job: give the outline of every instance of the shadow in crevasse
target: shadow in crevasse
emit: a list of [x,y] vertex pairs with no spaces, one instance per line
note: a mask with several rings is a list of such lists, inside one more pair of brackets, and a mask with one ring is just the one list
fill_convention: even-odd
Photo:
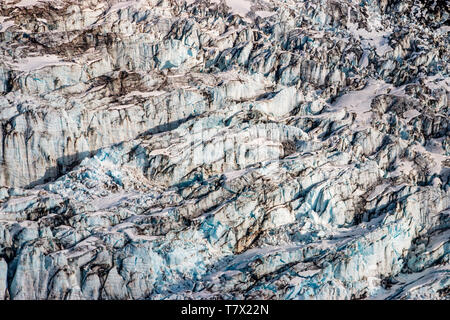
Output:
[[144,137],[149,135],[161,133],[174,130],[176,129],[182,124],[196,117],[194,116],[196,115],[190,115],[186,117],[181,119],[169,122],[156,126],[138,135],[137,138]]
[[100,149],[95,149],[97,150],[80,152],[69,155],[63,156],[57,159],[57,165],[49,168],[48,167],[45,173],[42,177],[30,183],[23,188],[29,189],[39,185],[54,181],[60,177],[73,169],[80,164],[83,159],[90,157],[96,154]]
[[[63,156],[57,159],[57,165],[52,167],[48,168],[43,176],[25,186],[24,188],[29,189],[42,184],[48,183],[54,181],[63,175],[72,170],[81,163],[83,159],[94,156],[101,149],[117,145],[119,145],[123,141],[110,145],[106,145],[94,150],[75,153],[70,155]],[[173,130],[177,128],[182,124],[189,120],[193,119],[196,116],[192,115],[189,116],[181,119],[156,126],[150,129],[139,134],[136,138],[140,138],[151,135],[169,131]]]

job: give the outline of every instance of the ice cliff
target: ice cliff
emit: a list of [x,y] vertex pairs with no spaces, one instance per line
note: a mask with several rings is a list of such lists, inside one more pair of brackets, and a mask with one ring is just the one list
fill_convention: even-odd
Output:
[[135,0],[1,0],[0,13],[0,299],[450,299],[450,247],[449,2],[437,0]]

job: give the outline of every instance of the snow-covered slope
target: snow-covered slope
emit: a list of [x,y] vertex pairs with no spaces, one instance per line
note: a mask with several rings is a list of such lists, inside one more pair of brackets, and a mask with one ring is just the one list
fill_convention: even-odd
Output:
[[106,0],[5,0],[0,3],[0,245],[0,299],[213,299],[448,299],[450,282],[450,247],[449,22],[449,9],[446,1],[352,0],[144,0],[128,1]]

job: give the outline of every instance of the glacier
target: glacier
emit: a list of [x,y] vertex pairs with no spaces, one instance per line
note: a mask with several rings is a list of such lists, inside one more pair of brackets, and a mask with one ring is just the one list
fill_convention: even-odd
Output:
[[225,299],[450,299],[450,150],[449,3],[438,0],[130,0],[3,0],[0,9],[0,300]]

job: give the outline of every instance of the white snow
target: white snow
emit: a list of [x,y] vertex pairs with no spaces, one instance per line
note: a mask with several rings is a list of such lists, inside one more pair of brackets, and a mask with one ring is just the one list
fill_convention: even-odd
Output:
[[125,9],[129,7],[139,3],[141,2],[140,0],[136,1],[135,0],[133,1],[129,1],[121,2],[117,3],[111,7],[108,13],[111,12],[117,11],[118,10]]
[[399,164],[397,161],[397,166],[396,170],[390,173],[387,177],[390,178],[397,177],[403,174],[409,175],[414,169],[414,163],[411,161],[404,159],[402,159],[401,162],[399,160]]
[[408,121],[415,117],[416,117],[421,114],[420,112],[415,109],[410,109],[412,110],[409,110],[403,113],[403,118],[404,118]]
[[375,47],[376,53],[380,56],[384,56],[388,52],[393,50],[388,43],[388,39],[391,33],[392,32],[386,31],[377,31],[373,30],[370,32],[364,29],[358,28],[356,24],[348,22],[348,26],[349,26],[348,30],[354,37],[359,38],[364,49],[368,49],[370,47]]
[[57,55],[46,55],[42,56],[28,57],[18,61],[17,63],[13,63],[12,66],[16,69],[22,71],[27,72],[43,68],[48,66],[65,65],[71,64],[69,62],[65,62],[60,59]]
[[370,80],[366,86],[362,90],[356,91],[352,91],[340,97],[333,105],[333,107],[336,111],[340,109],[345,108],[348,112],[352,112],[356,114],[356,122],[359,129],[365,128],[368,124],[371,117],[371,103],[373,99],[378,95],[386,93],[387,89],[391,88],[391,85],[379,80]]
[[440,75],[434,75],[436,76],[431,76],[424,79],[426,84],[429,88],[433,90],[442,89],[446,90],[447,92],[450,91],[450,79],[444,77]]
[[40,0],[23,0],[21,1],[14,6],[18,7],[27,7],[36,5],[39,1]]
[[420,145],[416,145],[411,149],[419,153],[421,153],[427,155],[434,163],[435,164],[430,166],[430,174],[440,174],[440,173],[442,169],[442,162],[450,158],[450,157],[444,155],[443,153],[443,149],[441,148],[436,148],[430,147],[426,148]]
[[160,236],[141,235],[140,235],[135,232],[136,231],[131,229],[127,229],[123,232],[133,241],[153,241],[158,239],[162,237]]
[[352,91],[340,97],[334,104],[334,108],[341,108],[346,107],[351,109],[357,111],[365,112],[370,110],[370,105],[373,98],[378,95],[386,92],[390,85],[384,82],[376,80],[371,80],[362,90],[356,91]]
[[91,203],[97,210],[102,210],[110,208],[119,206],[120,204],[121,203],[127,200],[131,197],[136,195],[136,193],[125,192],[121,192],[121,193],[114,194],[104,197],[93,200]]
[[401,293],[411,292],[415,289],[419,288],[424,285],[433,281],[440,275],[449,273],[450,269],[448,265],[442,265],[444,266],[437,265],[439,266],[433,266],[420,272],[414,273],[400,273],[397,277],[398,283],[393,285],[389,290],[380,290],[378,294],[368,298],[371,300],[379,300],[392,298]]
[[440,27],[437,31],[439,31],[443,33],[445,33],[450,32],[450,26],[444,26]]
[[15,3],[15,7],[32,7],[36,5],[40,4],[40,2],[50,2],[54,0],[23,0],[16,4]]
[[[225,1],[227,5],[227,6],[231,7],[232,12],[239,15],[243,17],[247,16],[246,15],[250,10],[250,8],[252,4],[250,1],[246,0],[227,0]],[[217,3],[220,1],[215,0],[213,2]]]
[[264,11],[256,11],[255,14],[263,18],[266,18],[272,16],[276,14],[276,12]]
[[15,25],[14,21],[4,21],[9,18],[7,17],[0,17],[0,32],[4,32],[10,27],[14,25]]
[[249,172],[255,170],[253,169],[242,169],[240,170],[231,171],[224,173],[223,174],[223,175],[227,181],[231,181],[232,180],[240,177],[248,173]]
[[6,19],[7,20],[11,18],[7,16],[0,16],[0,24],[4,23]]
[[390,185],[391,184],[385,183],[384,184],[378,185],[375,188],[371,193],[367,199],[367,201],[371,201],[373,200],[383,193]]
[[136,96],[140,96],[145,98],[148,97],[153,97],[162,95],[166,93],[165,91],[160,91],[157,90],[148,92],[133,91],[129,93],[124,97],[129,98]]
[[368,55],[368,51],[366,50],[364,50],[363,54],[359,62],[359,67],[364,68],[366,68],[368,66],[369,62]]

